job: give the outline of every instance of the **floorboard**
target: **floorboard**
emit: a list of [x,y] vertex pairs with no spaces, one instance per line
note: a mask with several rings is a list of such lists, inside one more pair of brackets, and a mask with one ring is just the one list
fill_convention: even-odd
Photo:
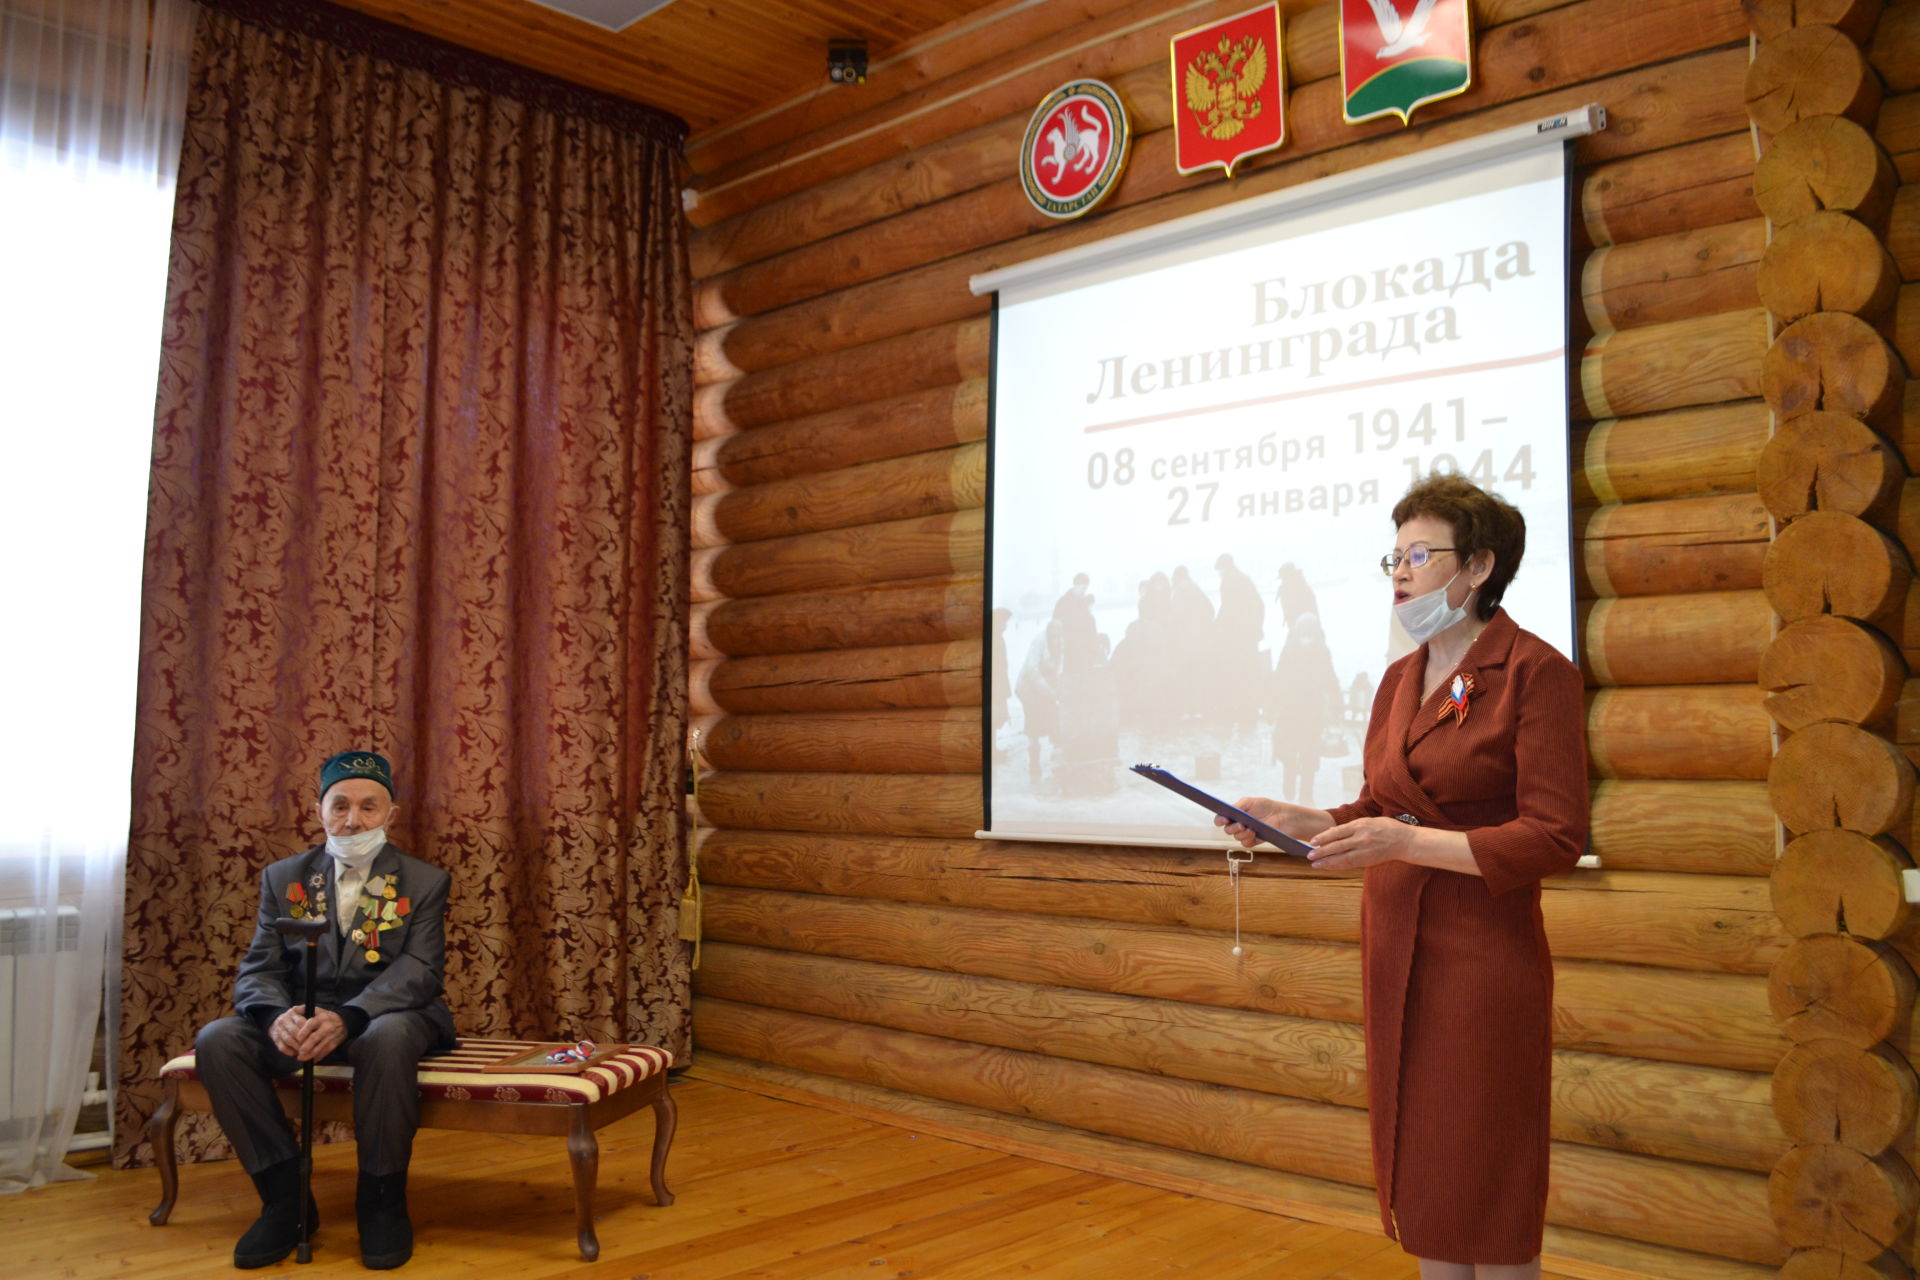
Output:
[[[1415,1280],[1417,1267],[1383,1238],[1074,1170],[701,1079],[674,1084],[682,1120],[666,1173],[677,1203],[663,1210],[652,1203],[648,1180],[652,1117],[644,1111],[602,1131],[597,1221],[602,1257],[585,1264],[574,1248],[571,1183],[562,1140],[423,1130],[417,1141],[410,1190],[418,1241],[409,1280],[487,1275],[642,1280],[922,1280],[998,1280],[1002,1277],[1125,1280]],[[232,1272],[229,1250],[257,1208],[251,1184],[232,1161],[182,1168],[180,1197],[167,1227],[147,1225],[159,1188],[154,1172],[95,1169],[97,1178],[0,1198],[0,1254],[7,1274],[46,1280],[196,1280]],[[335,1143],[316,1150],[315,1191],[323,1219],[312,1265],[265,1268],[259,1276],[362,1276],[352,1218],[354,1147]]]

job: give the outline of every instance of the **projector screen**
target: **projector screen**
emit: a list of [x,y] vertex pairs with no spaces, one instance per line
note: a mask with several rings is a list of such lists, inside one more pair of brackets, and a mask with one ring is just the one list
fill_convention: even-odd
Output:
[[1574,657],[1568,485],[1568,138],[1590,121],[1574,116],[1505,132],[1502,146],[1459,144],[981,277],[974,288],[996,292],[989,455],[986,837],[1220,847],[1206,812],[1127,771],[1154,762],[1226,799],[1263,794],[1326,808],[1358,795],[1366,720],[1385,666],[1415,647],[1391,615],[1391,590],[1378,562],[1395,544],[1390,509],[1418,474],[1457,470],[1514,502],[1528,519],[1528,549],[1504,604],[1519,624]]

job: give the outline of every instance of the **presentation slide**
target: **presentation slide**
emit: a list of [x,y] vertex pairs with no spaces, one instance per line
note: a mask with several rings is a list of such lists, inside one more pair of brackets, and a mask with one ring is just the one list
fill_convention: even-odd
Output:
[[998,287],[993,370],[987,714],[991,740],[986,837],[1221,846],[1205,812],[1128,771],[1153,762],[1228,800],[1260,794],[1323,807],[1353,799],[1362,783],[1362,747],[1373,696],[1386,666],[1415,647],[1394,619],[1381,557],[1395,548],[1391,509],[1415,477],[1458,471],[1516,504],[1528,519],[1528,550],[1504,604],[1519,624],[1574,657],[1568,473],[1568,148],[1556,143],[1338,200],[1287,204],[1269,221],[1240,221],[1217,234],[1171,234],[1132,253],[1091,257],[1083,271],[1052,269]]

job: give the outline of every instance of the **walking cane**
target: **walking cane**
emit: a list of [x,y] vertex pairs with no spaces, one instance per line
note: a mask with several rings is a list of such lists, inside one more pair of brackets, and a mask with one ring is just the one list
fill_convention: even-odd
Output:
[[[303,1264],[312,1262],[308,1219],[311,1194],[314,1076],[314,1061],[302,1062],[300,1178],[298,1229],[296,1261]],[[326,918],[300,919],[281,917],[274,922],[274,930],[283,936],[305,938],[304,991],[303,1017],[310,1020],[314,1014],[318,937],[330,926]]]

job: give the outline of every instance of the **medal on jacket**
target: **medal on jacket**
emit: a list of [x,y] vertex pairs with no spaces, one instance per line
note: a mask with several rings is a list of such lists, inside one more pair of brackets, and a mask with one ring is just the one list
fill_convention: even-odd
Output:
[[311,892],[297,880],[289,884],[285,895],[289,905],[289,915],[295,919],[325,919],[328,913],[325,890],[326,880],[324,875],[316,873],[309,880]]
[[1476,688],[1472,674],[1456,673],[1449,684],[1446,698],[1439,709],[1437,720],[1445,721],[1451,714],[1457,722],[1464,722],[1469,709],[1469,698]]

